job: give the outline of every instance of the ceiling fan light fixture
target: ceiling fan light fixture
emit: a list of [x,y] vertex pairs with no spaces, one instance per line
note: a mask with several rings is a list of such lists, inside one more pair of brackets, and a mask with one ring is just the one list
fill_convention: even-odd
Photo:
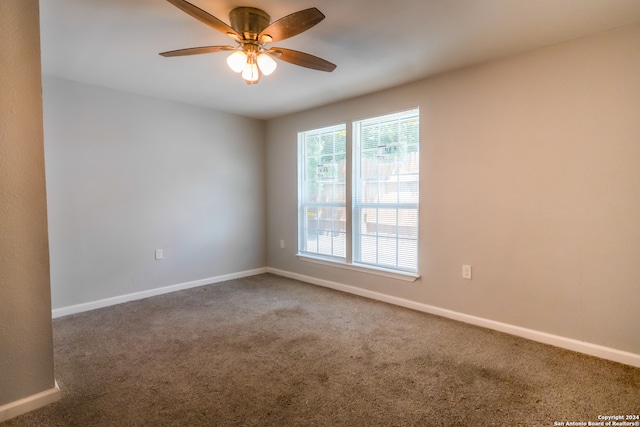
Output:
[[277,63],[268,55],[264,53],[260,53],[257,58],[257,63],[260,70],[265,76],[267,76],[273,73],[277,67]]
[[238,50],[229,55],[227,59],[227,64],[234,72],[239,73],[243,72],[244,69],[247,64],[247,55],[243,50]]
[[335,69],[336,65],[315,56],[296,50],[264,46],[268,44],[287,39],[308,30],[326,18],[317,8],[313,7],[290,14],[273,22],[268,13],[254,7],[235,7],[229,14],[231,25],[227,24],[214,16],[185,0],[167,0],[172,4],[186,13],[233,39],[239,45],[235,47],[229,46],[206,46],[168,51],[159,53],[165,57],[170,57],[229,51],[234,52],[226,58],[228,65],[235,73],[240,73],[247,84],[253,85],[259,82],[261,75],[271,75],[277,67],[274,58],[296,65],[316,70],[330,72]]

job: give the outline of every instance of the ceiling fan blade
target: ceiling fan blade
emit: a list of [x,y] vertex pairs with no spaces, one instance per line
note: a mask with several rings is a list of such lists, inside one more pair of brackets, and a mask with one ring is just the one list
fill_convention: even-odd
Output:
[[160,53],[161,56],[167,57],[182,56],[212,53],[223,51],[235,50],[236,48],[229,46],[205,46],[201,47],[197,47],[191,48],[181,49],[170,51]]
[[166,0],[183,11],[213,28],[236,39],[241,39],[241,36],[231,27],[222,21],[207,12],[184,0]]
[[264,43],[275,42],[286,39],[301,33],[312,27],[324,19],[325,15],[321,13],[318,9],[314,7],[293,13],[282,18],[272,23],[260,33],[258,39]]
[[336,65],[330,62],[318,57],[302,52],[294,50],[275,47],[266,52],[279,59],[296,65],[320,71],[331,72],[336,68]]

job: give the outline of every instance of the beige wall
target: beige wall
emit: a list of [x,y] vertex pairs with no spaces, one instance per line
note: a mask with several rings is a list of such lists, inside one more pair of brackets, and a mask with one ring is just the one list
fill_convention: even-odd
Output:
[[[121,301],[122,296],[154,291],[159,289],[266,267],[265,235],[264,122],[198,107],[46,76],[43,80],[46,170],[51,262],[51,289],[54,310],[81,310]],[[164,259],[155,261],[155,249],[163,249]]]
[[54,388],[51,317],[43,140],[38,4],[38,0],[1,0],[0,5],[0,421],[9,416],[8,404]]
[[[268,265],[273,268],[343,284],[449,310],[640,355],[638,303],[640,299],[640,45],[640,23],[482,65],[440,75],[421,82],[273,120],[267,125]],[[421,143],[420,280],[411,283],[313,264],[296,258],[296,132],[413,107],[421,109]],[[461,279],[461,264],[473,265],[473,281]],[[286,241],[285,249],[279,248],[280,238]]]

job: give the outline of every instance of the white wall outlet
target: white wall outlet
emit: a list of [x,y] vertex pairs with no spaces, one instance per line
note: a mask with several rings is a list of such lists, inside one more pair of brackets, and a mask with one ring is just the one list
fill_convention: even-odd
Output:
[[285,247],[285,240],[280,240],[280,248],[284,249]]
[[155,252],[155,258],[156,260],[160,260],[163,259],[163,249],[156,249]]
[[472,278],[472,269],[471,265],[463,265],[462,268],[462,278],[471,280],[470,279]]

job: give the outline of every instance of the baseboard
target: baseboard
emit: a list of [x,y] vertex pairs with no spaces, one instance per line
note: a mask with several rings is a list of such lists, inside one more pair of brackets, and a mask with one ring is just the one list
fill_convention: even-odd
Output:
[[79,304],[55,309],[52,310],[52,317],[56,318],[69,315],[101,308],[132,301],[183,290],[215,283],[266,273],[268,268],[261,268],[208,278],[147,290],[89,302]]
[[504,323],[433,306],[356,287],[300,274],[268,267],[267,271],[274,274],[329,288],[404,307],[427,313],[436,315],[502,332],[562,348],[636,367],[640,367],[640,355],[569,338]]
[[57,382],[56,382],[54,387],[52,388],[13,402],[0,406],[0,423],[10,419],[34,410],[43,407],[60,399],[61,395]]

